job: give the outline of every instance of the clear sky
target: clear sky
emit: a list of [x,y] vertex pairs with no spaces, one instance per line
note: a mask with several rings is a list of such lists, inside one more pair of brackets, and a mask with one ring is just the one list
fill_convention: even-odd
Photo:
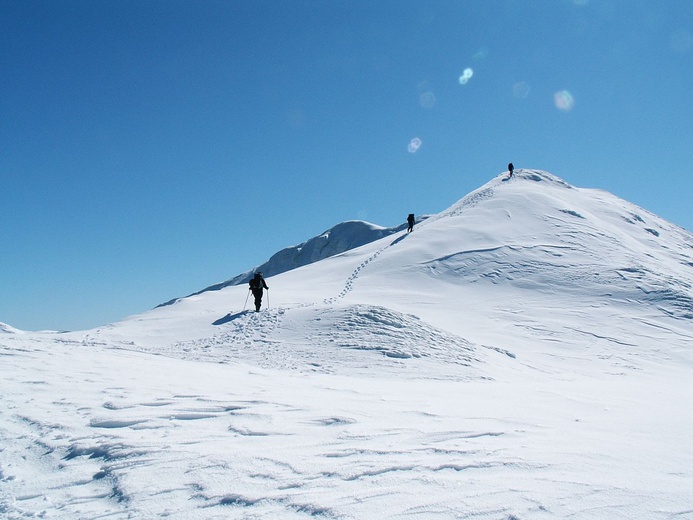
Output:
[[180,1],[176,0],[64,1],[0,0],[0,321],[25,330],[90,328],[123,318],[229,278],[259,264],[281,248],[302,242],[344,220],[361,219],[389,227],[404,222],[408,213],[437,213],[506,169],[506,165],[547,170],[577,186],[603,188],[692,231],[693,155],[693,3],[689,0],[394,0]]

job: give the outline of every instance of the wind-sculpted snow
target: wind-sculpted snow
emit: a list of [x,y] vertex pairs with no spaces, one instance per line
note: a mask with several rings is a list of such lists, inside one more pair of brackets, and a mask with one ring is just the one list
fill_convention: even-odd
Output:
[[[690,389],[654,373],[636,378],[550,377],[509,364],[500,381],[438,379],[444,360],[437,364],[419,364],[416,375],[377,374],[384,365],[371,365],[371,376],[318,374],[186,360],[49,340],[35,341],[28,350],[15,338],[0,345],[4,390],[0,434],[0,510],[5,518],[288,518],[479,518],[487,520],[518,518],[593,518],[595,513],[611,519],[687,517],[692,458],[686,447],[692,426],[689,414],[676,414],[678,399],[690,399]],[[365,319],[400,327],[401,319],[375,309],[358,309]],[[349,313],[330,318],[340,323]]]
[[404,375],[415,376],[426,363],[444,364],[445,369],[436,377],[462,380],[481,377],[472,365],[481,362],[482,353],[467,341],[460,337],[427,324],[416,317],[379,306],[357,305],[323,306],[317,305],[291,309],[279,308],[259,313],[243,312],[231,315],[220,324],[221,331],[211,337],[176,343],[165,349],[155,348],[154,352],[183,359],[227,363],[241,362],[272,369],[287,369],[320,373],[359,374],[363,376]]
[[625,263],[623,268],[605,269],[603,259],[597,258],[590,252],[566,244],[537,244],[529,246],[506,245],[487,250],[463,251],[433,260],[426,263],[433,273],[447,270],[456,274],[455,282],[463,285],[487,282],[512,286],[528,290],[549,292],[562,296],[571,295],[595,301],[615,301],[648,303],[673,316],[686,319],[693,319],[693,292],[690,285],[664,273],[653,271],[647,267]]
[[232,285],[200,293],[115,324],[77,333],[25,333],[3,326],[0,336],[0,517],[15,520],[37,518],[306,519],[443,519],[518,520],[551,518],[647,520],[693,519],[693,452],[688,449],[693,432],[693,416],[687,410],[693,398],[693,235],[604,191],[577,188],[546,172],[518,169],[513,177],[499,176],[444,211],[420,223],[412,233],[399,232],[269,278],[261,312],[248,312],[248,287]]

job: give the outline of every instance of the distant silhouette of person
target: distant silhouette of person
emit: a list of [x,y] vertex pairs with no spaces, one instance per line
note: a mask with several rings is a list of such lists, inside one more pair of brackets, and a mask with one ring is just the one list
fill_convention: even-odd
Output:
[[263,298],[263,288],[270,290],[263,277],[261,272],[256,272],[253,279],[250,280],[249,284],[249,288],[252,292],[255,300],[255,304],[256,312],[260,311],[262,296]]
[[409,233],[413,231],[413,229],[415,222],[415,217],[413,213],[411,214],[409,214],[407,219],[408,225],[407,233],[408,232]]
[[512,177],[514,171],[514,167],[512,163],[509,163],[508,165],[509,177]]

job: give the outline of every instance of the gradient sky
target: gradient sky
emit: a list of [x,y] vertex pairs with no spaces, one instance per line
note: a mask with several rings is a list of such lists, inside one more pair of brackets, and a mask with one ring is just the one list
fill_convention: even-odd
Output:
[[[438,213],[504,170],[510,160],[519,168],[545,169],[577,186],[605,189],[692,231],[693,155],[693,2],[686,0],[467,0],[452,1],[366,0],[336,1],[0,0],[0,321],[21,329],[82,329],[106,324],[229,278],[259,264],[281,248],[302,242],[344,220],[363,219],[386,227],[403,223],[408,213]],[[229,310],[241,308],[244,302],[229,302]]]

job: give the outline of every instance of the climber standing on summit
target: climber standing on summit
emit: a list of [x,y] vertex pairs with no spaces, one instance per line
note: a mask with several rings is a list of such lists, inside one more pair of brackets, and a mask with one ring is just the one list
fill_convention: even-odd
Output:
[[510,178],[513,176],[514,168],[513,164],[509,162],[508,167],[509,174],[508,178]]
[[259,312],[261,306],[261,302],[263,294],[263,288],[269,290],[269,288],[266,283],[263,277],[261,272],[256,272],[253,279],[250,280],[249,284],[249,288],[252,292],[255,300],[255,304],[256,312]]

